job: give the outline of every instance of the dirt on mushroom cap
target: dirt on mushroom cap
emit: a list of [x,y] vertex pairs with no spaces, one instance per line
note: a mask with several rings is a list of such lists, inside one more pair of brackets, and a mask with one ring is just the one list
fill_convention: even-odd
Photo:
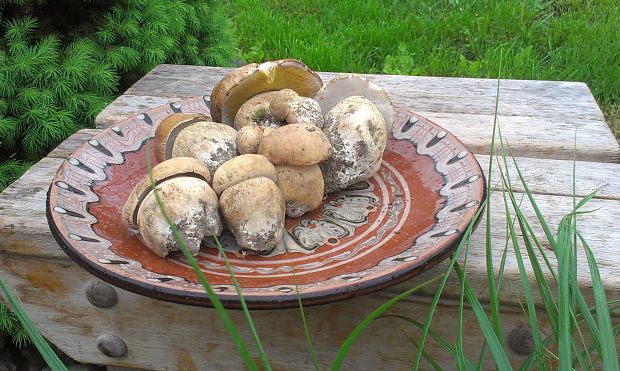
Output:
[[355,95],[344,100],[334,107],[326,116],[326,121],[323,129],[332,144],[333,154],[326,160],[320,164],[325,180],[325,191],[329,193],[337,191],[362,180],[367,179],[377,171],[381,163],[383,152],[387,143],[387,132],[383,116],[371,102],[365,98]]

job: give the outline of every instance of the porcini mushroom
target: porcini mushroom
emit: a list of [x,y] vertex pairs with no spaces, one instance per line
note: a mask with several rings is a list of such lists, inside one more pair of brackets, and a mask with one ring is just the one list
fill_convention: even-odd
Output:
[[324,123],[324,118],[319,105],[314,99],[306,97],[300,97],[297,93],[290,89],[284,89],[274,93],[269,109],[272,117],[286,124],[304,124],[313,125],[322,128]]
[[332,151],[331,145],[328,138],[322,130],[313,125],[297,124],[291,124],[280,127],[274,130],[268,135],[264,137],[260,143],[258,153],[265,156],[274,164],[286,164],[300,166],[315,164],[326,159],[331,155]]
[[234,121],[234,127],[237,131],[246,126],[253,125],[257,125],[263,127],[269,127],[276,128],[282,125],[282,122],[274,117],[270,110],[270,104],[277,92],[275,91],[266,92],[258,94],[251,98],[242,105],[237,112]]
[[283,235],[285,216],[285,208],[282,193],[275,183],[270,179],[263,177],[258,177],[243,181],[225,189],[220,196],[219,203],[221,213],[227,227],[233,234],[240,248],[256,252],[267,252],[274,248]]
[[163,162],[152,168],[152,179],[148,174],[137,183],[124,206],[122,215],[124,223],[131,229],[139,232],[137,236],[143,244],[160,257],[165,257],[172,251],[180,250],[170,227],[160,208],[151,185],[154,181],[161,202],[166,213],[187,247],[192,254],[196,255],[205,236],[221,234],[222,225],[218,211],[218,197],[208,183],[210,178],[208,169],[199,161],[192,158],[178,157]]
[[[211,121],[211,117],[205,114],[193,113],[173,113],[162,120],[155,130],[155,135],[154,139],[155,143],[155,157],[160,163],[166,159],[166,148],[170,139],[176,138],[176,133],[177,133],[184,128],[196,122],[207,122]],[[171,154],[167,157],[171,159]],[[170,146],[169,151],[173,148]]]
[[251,63],[237,68],[231,71],[214,86],[210,97],[211,105],[210,111],[214,121],[218,122],[222,122],[222,108],[231,88],[235,86],[246,77],[256,72],[256,70],[259,65],[255,63]]
[[361,96],[368,99],[381,113],[384,119],[387,131],[391,133],[394,117],[394,113],[391,99],[385,90],[376,84],[362,77],[354,75],[348,75],[335,78],[327,82],[319,91],[314,98],[319,104],[324,115],[325,115],[334,107],[343,100],[351,96]]
[[277,177],[276,183],[282,192],[285,201],[286,215],[292,218],[296,218],[301,216],[307,212],[316,209],[321,203],[324,193],[324,180],[318,163],[312,165],[304,166],[276,165]]
[[370,178],[379,169],[387,141],[387,132],[384,119],[378,109],[367,99],[360,96],[354,96],[345,99],[330,110],[326,116],[323,130],[328,137],[333,148],[333,152],[331,156],[320,164],[325,183],[325,192],[330,193],[343,189],[362,180]]
[[185,119],[169,120],[169,124],[158,126],[155,132],[155,152],[157,160],[161,161],[176,157],[192,157],[198,159],[213,173],[222,163],[237,155],[236,138],[236,130],[229,126],[199,118]]
[[306,97],[313,97],[323,85],[320,77],[300,61],[292,59],[265,62],[259,65],[248,65],[232,71],[233,76],[224,78],[225,82],[221,82],[214,87],[211,97],[212,106],[211,110],[214,120],[220,120],[224,124],[232,126],[238,110],[250,98],[262,92],[279,90],[289,88]]
[[257,177],[265,177],[275,182],[276,180],[276,170],[273,164],[264,156],[256,154],[244,154],[231,159],[220,166],[213,175],[213,179],[212,186],[215,192],[219,195],[227,188],[246,180]]

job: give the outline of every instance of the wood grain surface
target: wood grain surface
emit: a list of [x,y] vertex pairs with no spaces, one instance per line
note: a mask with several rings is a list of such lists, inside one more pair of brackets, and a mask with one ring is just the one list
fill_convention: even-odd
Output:
[[[8,279],[8,284],[18,292],[26,310],[41,332],[57,346],[77,361],[158,370],[243,370],[242,361],[221,321],[214,310],[168,303],[140,296],[118,289],[119,301],[115,307],[107,309],[96,308],[85,299],[84,290],[93,277],[72,262],[2,254],[0,258],[0,273]],[[401,331],[415,338],[420,335],[413,325],[396,318],[375,319],[352,347],[342,367],[343,370],[408,370],[415,349]],[[392,296],[392,292],[382,292],[333,304],[305,308],[311,338],[322,369],[328,369],[340,345],[359,322]],[[252,316],[264,347],[274,370],[309,370],[313,368],[306,343],[299,311],[295,309],[253,311]],[[457,302],[445,298],[438,307],[433,328],[453,344],[455,338]],[[388,313],[407,316],[422,322],[431,299],[423,296],[411,296],[394,306]],[[96,347],[96,338],[102,334],[113,334],[124,340],[128,349],[127,356],[117,359],[104,356]],[[464,320],[467,337],[464,350],[474,358],[479,352],[484,339],[470,310],[465,310]],[[519,307],[505,305],[502,309],[503,331],[506,337],[513,328],[528,323]],[[425,350],[446,369],[454,368],[453,358],[436,342],[429,338]],[[241,311],[229,311],[230,316],[251,350],[254,359],[259,363],[257,352],[252,350],[251,338]],[[512,363],[518,365],[526,358],[507,348],[507,353]],[[397,290],[403,291],[416,283],[410,282],[399,286]],[[486,364],[489,370],[493,364],[492,359],[487,351]],[[542,328],[549,334],[547,324],[542,320]],[[425,370],[429,365],[423,360],[422,366]]]

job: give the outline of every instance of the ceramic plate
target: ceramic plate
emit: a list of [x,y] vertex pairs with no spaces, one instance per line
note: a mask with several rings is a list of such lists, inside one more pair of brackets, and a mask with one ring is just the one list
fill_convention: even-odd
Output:
[[[243,255],[238,252],[233,239],[225,234],[221,239],[248,305],[253,308],[281,308],[297,306],[296,284],[305,305],[322,304],[368,293],[404,281],[429,268],[450,255],[485,197],[485,184],[482,171],[474,156],[457,138],[428,119],[396,107],[396,122],[390,135],[380,171],[375,176],[340,193],[329,195],[318,209],[297,219],[286,219],[286,240],[266,256]],[[117,125],[103,131],[79,147],[60,167],[50,187],[47,205],[49,225],[58,243],[67,254],[92,274],[123,289],[162,300],[210,307],[210,302],[182,254],[174,253],[166,259],[159,258],[129,233],[121,221],[121,210],[133,186],[147,171],[146,154],[153,154],[151,137],[160,121],[173,112],[209,112],[209,97],[195,97],[158,107],[120,121]],[[197,259],[209,282],[227,307],[239,307],[239,300],[222,259],[212,240],[204,242]]]

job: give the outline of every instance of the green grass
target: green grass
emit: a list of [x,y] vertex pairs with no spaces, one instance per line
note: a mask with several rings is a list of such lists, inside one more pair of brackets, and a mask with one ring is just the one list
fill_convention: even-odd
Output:
[[570,0],[541,1],[421,0],[338,0],[228,0],[228,6],[240,41],[239,46],[245,61],[251,62],[290,57],[298,58],[316,70],[367,73],[478,77],[496,77],[500,62],[500,51],[503,51],[502,78],[583,81],[587,83],[604,111],[616,136],[620,138],[619,108],[620,94],[620,3],[613,0],[584,1]]

